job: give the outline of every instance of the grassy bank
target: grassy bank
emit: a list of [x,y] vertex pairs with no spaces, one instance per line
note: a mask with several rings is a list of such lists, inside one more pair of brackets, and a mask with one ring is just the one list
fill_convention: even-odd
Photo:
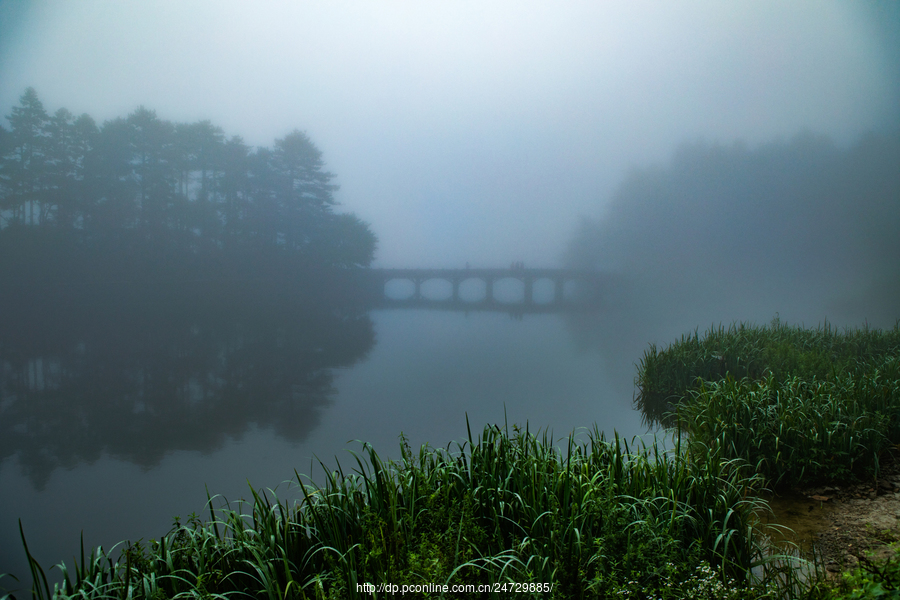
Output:
[[[657,445],[633,447],[617,438],[608,442],[596,430],[583,443],[569,437],[562,449],[545,435],[486,426],[481,435],[451,449],[422,448],[416,453],[404,445],[400,461],[383,461],[370,446],[357,456],[352,472],[333,471],[324,487],[304,486],[301,503],[279,502],[271,492],[254,492],[252,505],[212,510],[206,523],[193,517],[161,539],[147,544],[125,544],[122,552],[82,554],[80,564],[61,566],[64,582],[56,597],[105,598],[240,597],[277,598],[373,598],[357,586],[364,583],[406,585],[497,585],[497,597],[584,598],[792,598],[791,578],[779,574],[774,562],[758,567],[766,552],[757,517],[756,478],[747,478],[729,463],[697,459],[691,451],[663,452]],[[33,562],[37,599],[54,596],[40,567]],[[487,595],[449,590],[443,597],[468,598]],[[406,597],[436,597],[420,591]]]
[[640,363],[636,382],[640,392],[638,404],[648,418],[674,427],[695,445],[720,460],[742,460],[750,471],[763,477],[770,486],[783,487],[877,476],[880,455],[889,447],[900,442],[900,323],[890,330],[862,329],[839,331],[827,325],[810,330],[774,321],[768,326],[737,325],[710,329],[702,338],[696,332],[663,349],[650,346]]

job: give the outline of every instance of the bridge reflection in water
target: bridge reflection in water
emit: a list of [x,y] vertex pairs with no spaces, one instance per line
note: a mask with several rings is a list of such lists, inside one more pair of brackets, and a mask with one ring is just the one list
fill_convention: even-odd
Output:
[[[378,299],[378,306],[384,308],[421,308],[466,311],[485,311],[508,312],[514,315],[582,311],[596,309],[599,304],[601,288],[601,273],[568,269],[514,267],[509,268],[421,269],[370,269],[369,273]],[[523,290],[519,300],[506,301],[498,299],[495,293],[495,283],[507,279],[522,281]],[[433,280],[448,282],[451,290],[448,297],[437,299],[422,294],[422,285]],[[460,285],[471,280],[481,281],[484,285],[484,295],[479,299],[465,299],[460,296]],[[392,298],[387,293],[387,285],[395,281],[407,281],[413,284],[413,293],[405,298]],[[552,299],[545,301],[536,301],[534,291],[535,283],[547,280],[552,286]]]

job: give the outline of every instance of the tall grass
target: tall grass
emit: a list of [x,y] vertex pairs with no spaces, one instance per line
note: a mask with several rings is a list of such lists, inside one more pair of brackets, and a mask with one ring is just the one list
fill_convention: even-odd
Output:
[[691,440],[711,450],[718,460],[743,460],[771,485],[787,485],[844,479],[849,475],[878,471],[880,453],[900,440],[900,321],[892,330],[863,329],[838,331],[828,325],[815,329],[792,327],[775,320],[767,328],[742,324],[712,329],[702,338],[695,332],[663,350],[651,347],[641,360],[636,381],[640,391],[638,402],[648,420],[658,420],[688,434]]
[[[527,591],[517,597],[600,598],[776,597],[778,593],[750,581],[754,567],[785,590],[784,577],[765,556],[757,515],[764,505],[754,495],[760,479],[745,477],[733,462],[701,460],[689,450],[662,451],[658,445],[630,445],[617,436],[608,442],[595,427],[583,442],[570,435],[561,450],[548,434],[487,426],[479,436],[443,450],[424,446],[415,453],[403,442],[400,460],[386,462],[367,444],[354,458],[354,469],[330,472],[323,486],[301,485],[302,501],[293,504],[278,500],[274,493],[253,491],[252,502],[236,508],[210,506],[210,517],[205,523],[193,516],[156,542],[127,543],[117,559],[99,549],[69,568],[60,564],[64,581],[51,592],[40,567],[29,555],[35,577],[34,598],[217,598],[250,596],[260,598],[371,598],[357,584],[492,584],[553,583],[552,593]],[[713,589],[734,589],[733,596],[711,596]],[[470,593],[448,593],[446,597],[473,597]]]

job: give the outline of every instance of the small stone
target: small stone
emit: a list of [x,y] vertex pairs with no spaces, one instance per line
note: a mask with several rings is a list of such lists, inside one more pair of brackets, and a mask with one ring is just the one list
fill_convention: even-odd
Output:
[[817,502],[828,502],[830,499],[830,497],[821,495],[812,495],[811,494],[810,499]]

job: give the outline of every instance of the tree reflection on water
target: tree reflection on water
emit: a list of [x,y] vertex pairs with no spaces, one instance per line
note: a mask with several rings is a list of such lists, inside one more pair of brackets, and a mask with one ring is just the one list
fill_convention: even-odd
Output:
[[288,440],[301,441],[317,427],[322,409],[333,400],[333,370],[359,362],[374,345],[374,328],[363,304],[352,302],[322,280],[306,277],[287,282],[206,281],[161,285],[135,279],[125,284],[33,285],[0,294],[0,460],[16,454],[21,467],[37,489],[42,489],[55,469],[95,461],[106,454],[150,469],[168,453],[178,450],[215,451],[231,438],[240,438],[252,425],[271,429]]

